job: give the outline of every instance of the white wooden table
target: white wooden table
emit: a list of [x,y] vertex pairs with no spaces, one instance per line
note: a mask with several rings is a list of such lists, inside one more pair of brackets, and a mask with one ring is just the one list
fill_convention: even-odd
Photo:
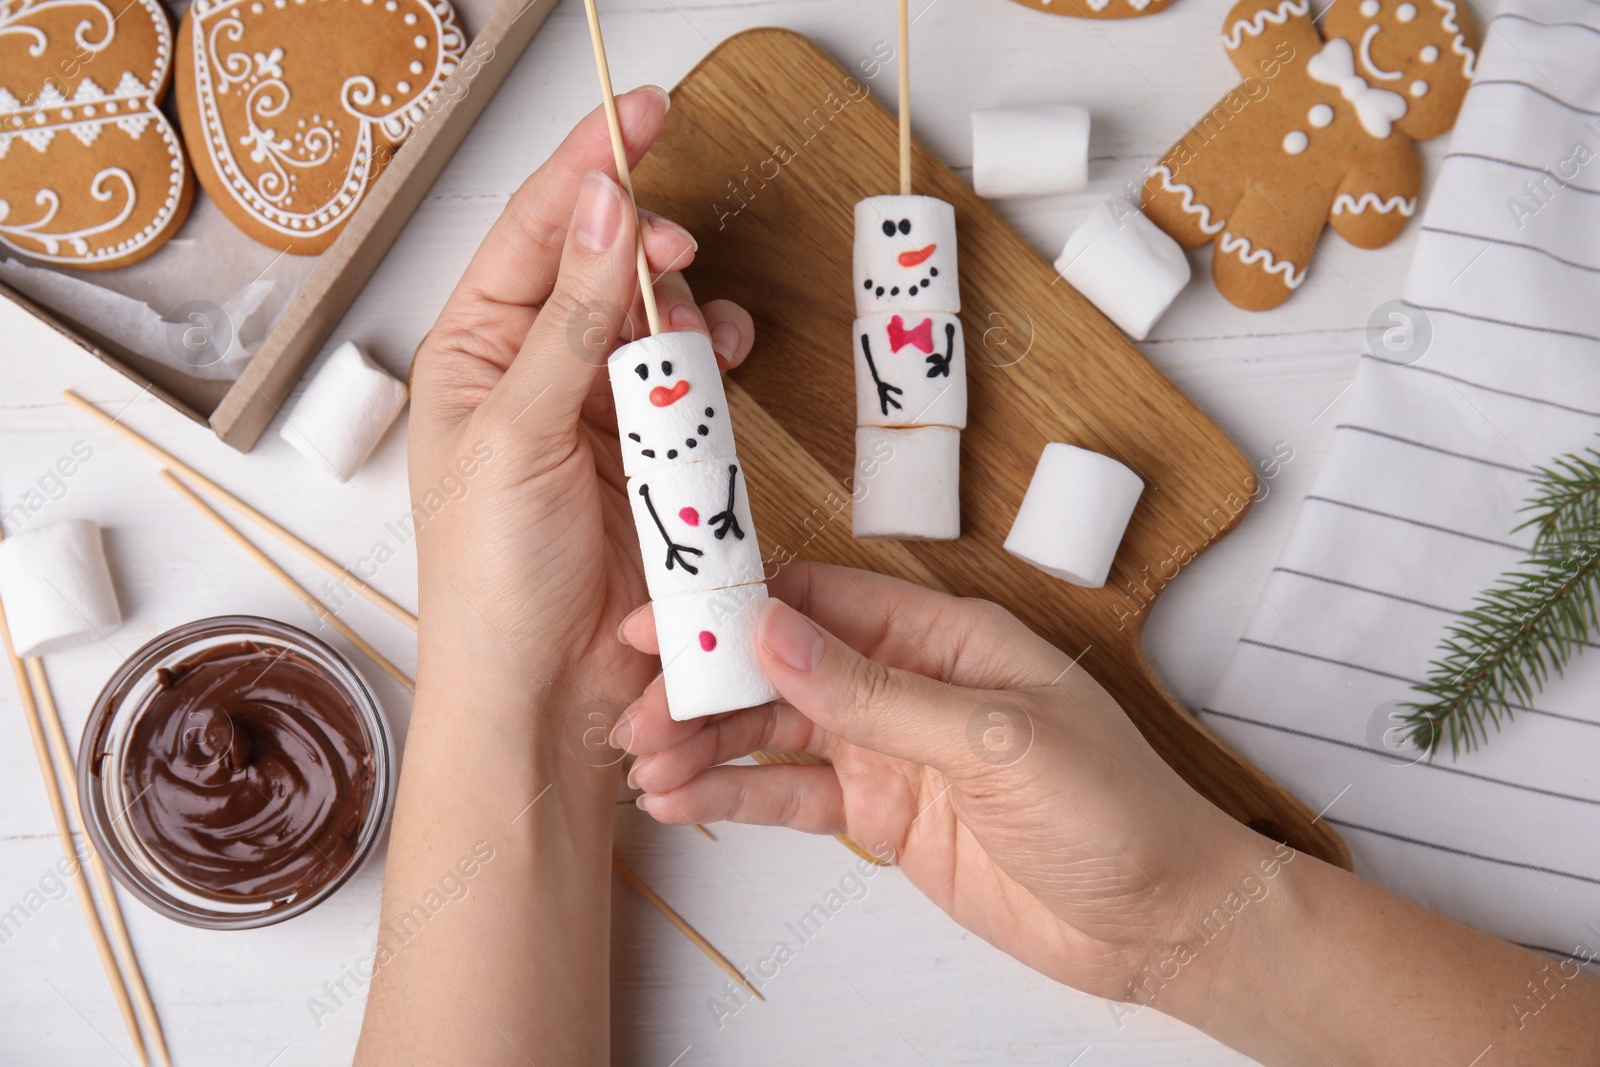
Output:
[[[880,874],[803,946],[785,929],[841,881],[853,859],[832,840],[745,827],[720,827],[715,845],[686,829],[661,828],[625,806],[617,813],[620,852],[728,955],[748,966],[785,938],[796,953],[768,986],[769,998],[717,1023],[710,1005],[726,980],[636,897],[617,887],[613,956],[615,1062],[648,1067],[697,1064],[1240,1064],[1243,1057],[1150,1010],[1118,1025],[1106,1004],[1049,982],[956,927],[892,871]],[[1287,307],[1257,315],[1228,306],[1208,283],[1209,252],[1195,257],[1198,277],[1142,349],[1256,460],[1293,452],[1243,526],[1190,566],[1155,607],[1146,642],[1163,679],[1188,706],[1208,698],[1326,449],[1370,313],[1400,291],[1412,237],[1382,252],[1360,252],[1329,233],[1308,280]],[[917,135],[959,169],[970,164],[970,110],[1037,101],[1084,101],[1094,114],[1089,193],[1001,205],[1001,210],[1048,260],[1092,204],[1129,183],[1237,79],[1217,37],[1229,0],[1180,0],[1168,13],[1135,22],[1095,23],[1045,16],[1001,0],[913,0]],[[48,665],[74,739],[101,684],[126,653],[167,627],[206,615],[251,611],[314,629],[316,619],[156,481],[152,463],[81,419],[58,398],[69,385],[110,409],[124,406],[136,389],[9,306],[0,308],[0,506],[40,490],[38,522],[84,516],[103,523],[127,623],[110,640],[52,658]],[[251,1066],[348,1063],[358,1031],[365,989],[349,969],[372,949],[383,864],[376,861],[334,899],[293,922],[250,933],[206,933],[174,925],[124,897],[124,907],[178,1063]],[[597,98],[581,6],[564,2],[548,22],[340,327],[399,373],[506,196]],[[22,921],[0,935],[0,1064],[116,1064],[133,1056],[74,901],[49,880],[58,846],[10,683],[0,687],[0,914],[22,904]],[[146,396],[127,407],[126,419],[344,561],[361,561],[386,541],[396,556],[376,570],[375,585],[414,604],[415,558],[384,526],[407,511],[401,430],[348,487],[319,478],[272,433],[249,457],[235,454]],[[606,0],[607,44],[619,83],[673,84],[717,41],[749,26],[779,24],[808,33],[848,66],[894,36],[893,5],[852,0]],[[415,667],[412,635],[360,600],[344,616],[405,669]],[[41,477],[80,439],[94,454],[62,487]],[[387,677],[368,671],[402,733],[410,703]],[[269,546],[313,590],[325,576]],[[893,107],[893,74],[871,84]],[[1444,147],[1427,146],[1430,177]]]

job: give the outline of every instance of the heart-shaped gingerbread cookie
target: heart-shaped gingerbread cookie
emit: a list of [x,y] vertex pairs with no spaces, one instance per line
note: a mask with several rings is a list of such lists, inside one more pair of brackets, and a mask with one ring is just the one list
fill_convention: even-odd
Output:
[[433,112],[462,56],[466,40],[450,5],[440,0],[194,0],[179,29],[177,92],[180,121],[199,182],[233,222],[261,243],[296,254],[316,254],[332,244],[398,146]]
[[171,25],[157,0],[0,0],[0,244],[37,260],[97,271],[130,265],[150,255],[178,230],[191,204],[192,184],[182,148],[158,105],[167,88],[173,54]]

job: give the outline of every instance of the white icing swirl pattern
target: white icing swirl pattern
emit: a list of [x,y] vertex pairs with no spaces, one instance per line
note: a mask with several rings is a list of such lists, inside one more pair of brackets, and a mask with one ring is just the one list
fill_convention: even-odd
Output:
[[1266,248],[1254,248],[1247,238],[1224,232],[1220,241],[1220,251],[1225,254],[1236,254],[1245,265],[1258,265],[1269,274],[1277,274],[1290,290],[1297,289],[1304,280],[1306,273],[1304,269],[1297,273],[1290,261],[1277,259]]
[[[282,47],[252,48],[250,34],[257,20],[273,31],[284,16],[264,10],[260,0],[196,0],[190,14],[193,21],[191,67],[201,128],[190,139],[203,143],[209,165],[234,201],[255,222],[272,233],[299,239],[324,237],[344,226],[387,159],[378,156],[378,135],[393,146],[405,140],[426,117],[462,58],[466,41],[450,5],[442,0],[414,0],[404,5],[405,41],[421,55],[406,68],[415,75],[432,72],[419,91],[396,102],[367,70],[345,74],[336,107],[328,115],[309,113],[312,103],[299,103],[283,68],[295,59]],[[388,17],[395,17],[399,4],[385,4]],[[243,92],[243,105],[222,106]],[[394,88],[407,94],[412,83],[401,81]],[[316,47],[301,34],[302,49]],[[327,3],[352,3],[358,0],[322,0]]]

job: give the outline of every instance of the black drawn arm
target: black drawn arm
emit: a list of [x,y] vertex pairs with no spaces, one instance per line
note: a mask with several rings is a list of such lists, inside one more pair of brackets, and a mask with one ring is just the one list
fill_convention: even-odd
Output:
[[648,510],[666,546],[667,551],[666,568],[670,570],[679,565],[691,575],[698,574],[698,570],[687,558],[685,554],[703,556],[702,550],[688,546],[674,543],[668,534],[651,500],[648,483],[644,483],[639,486],[639,493],[644,500]]
[[903,390],[882,380],[879,375],[870,348],[868,334],[862,334],[861,339],[862,349],[873,380],[876,386],[881,413],[887,417],[890,406],[900,410],[902,406],[891,394],[901,394]]
[[948,323],[944,326],[947,345],[947,352],[942,356],[935,352],[928,355],[925,361],[930,365],[927,374],[928,378],[941,377],[950,377],[950,369],[953,358],[955,329],[954,324]]
[[734,464],[730,464],[728,469],[729,473],[726,511],[722,511],[711,517],[710,522],[716,525],[715,537],[719,540],[724,539],[727,533],[731,531],[737,539],[743,539],[745,535],[737,520],[734,509],[736,482],[739,468]]

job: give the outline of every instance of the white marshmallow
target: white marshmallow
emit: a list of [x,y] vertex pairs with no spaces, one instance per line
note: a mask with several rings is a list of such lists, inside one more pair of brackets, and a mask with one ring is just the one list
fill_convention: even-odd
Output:
[[121,626],[121,615],[103,548],[100,526],[89,520],[68,520],[38,527],[30,527],[0,542],[0,599],[4,605],[15,650],[22,657],[44,656],[105,635]]
[[408,386],[372,361],[354,342],[345,342],[334,350],[287,413],[279,435],[303,455],[340,482],[347,482],[365,463],[408,401]]
[[960,537],[960,431],[950,427],[887,428],[864,426],[856,430],[856,480],[853,509],[853,537],[860,538],[951,540]]
[[641,550],[649,593],[655,599],[763,581],[763,564],[751,515],[744,473],[736,457],[671,467],[628,480],[628,492],[641,542]]
[[883,313],[856,319],[853,324],[858,426],[905,426],[938,425],[965,427],[967,400],[966,354],[960,318],[953,314],[911,312],[907,313]]
[[858,316],[896,310],[960,312],[955,215],[952,205],[935,197],[887,195],[866,198],[855,205],[854,282]]
[[1095,209],[1081,226],[1072,233],[1055,265],[1057,271],[1134,340],[1143,339],[1190,279],[1190,267],[1184,252],[1175,240],[1120,198],[1113,198]]
[[653,608],[671,718],[680,721],[758,706],[778,698],[777,694],[758,665],[756,627],[761,604],[769,598],[765,585],[751,584],[656,600]]
[[1115,459],[1064,443],[1050,443],[1045,448],[1004,545],[1006,550],[1045,572],[1074,584],[1092,588],[1103,586],[1144,484],[1137,474]]
[[659,334],[626,344],[611,355],[608,365],[623,451],[624,471],[630,477],[676,465],[734,456],[734,438],[723,384],[710,339],[703,333],[685,331]]
[[979,196],[994,199],[1026,197],[1081,191],[1086,188],[1090,118],[1086,107],[1070,104],[1049,104],[983,110],[972,112],[973,175],[974,187]]

